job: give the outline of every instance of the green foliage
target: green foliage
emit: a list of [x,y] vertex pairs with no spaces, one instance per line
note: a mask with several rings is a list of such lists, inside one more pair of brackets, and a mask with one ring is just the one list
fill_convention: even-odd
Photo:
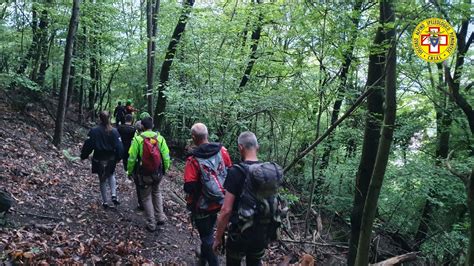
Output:
[[[285,166],[330,126],[334,102],[343,96],[340,116],[365,89],[369,54],[381,51],[387,44],[374,48],[372,44],[378,24],[379,6],[376,2],[363,3],[361,11],[354,11],[354,2],[288,1],[265,2],[257,5],[251,1],[197,1],[176,53],[165,93],[167,100],[165,128],[160,129],[167,139],[180,148],[189,143],[191,124],[200,121],[208,125],[211,140],[223,142],[235,160],[239,159],[235,140],[242,130],[251,130],[258,135],[261,160],[273,160]],[[379,202],[378,217],[385,228],[410,236],[415,235],[419,225],[423,206],[428,200],[434,207],[433,222],[430,226],[431,237],[421,247],[428,261],[438,265],[449,257],[461,263],[467,242],[468,220],[462,214],[466,199],[464,187],[458,178],[448,172],[443,163],[436,163],[435,153],[438,143],[436,114],[443,113],[451,116],[449,148],[456,151],[450,163],[459,171],[468,172],[472,166],[472,138],[465,115],[439,88],[438,70],[434,64],[428,64],[414,55],[411,45],[411,33],[416,24],[424,18],[444,16],[431,4],[399,1],[395,3],[397,22],[385,25],[385,29],[397,28],[398,34],[397,47],[398,61],[397,119],[392,152]],[[74,103],[78,102],[78,89],[84,88],[84,106],[89,107],[88,97],[93,83],[98,82],[98,94],[91,103],[95,109],[112,109],[117,101],[131,99],[140,112],[146,110],[145,92],[146,84],[146,13],[139,1],[82,1],[79,29],[76,38],[77,52],[73,62],[76,69]],[[71,2],[42,3],[31,1],[16,1],[8,4],[0,24],[0,88],[9,88],[11,83],[26,90],[48,94],[58,92]],[[314,207],[336,212],[348,221],[356,191],[354,184],[359,165],[367,109],[363,104],[323,142],[287,173],[286,180],[289,184],[282,194],[296,210],[305,209],[312,192],[313,178],[320,186],[315,189],[322,194],[314,195]],[[44,86],[40,87],[30,79],[33,67],[30,59],[24,75],[15,74],[33,41],[31,10],[33,3],[39,12],[46,9],[50,17],[49,36],[52,40],[48,53],[48,67]],[[156,41],[154,98],[157,91],[159,72],[171,35],[181,11],[180,1],[161,1]],[[244,88],[238,87],[250,58],[252,33],[261,23],[262,31],[249,81]],[[454,27],[458,29],[462,18],[471,11],[468,4],[449,2],[441,5],[447,12]],[[465,58],[461,93],[472,104],[474,95],[464,88],[471,82],[474,73],[472,66],[473,50],[469,49]],[[346,80],[341,79],[341,70],[352,45],[354,49]],[[97,60],[100,72],[97,82],[90,76],[92,59]],[[352,22],[359,14],[361,19],[357,30],[351,30]],[[322,157],[330,149],[328,163],[322,170]],[[77,160],[64,150],[64,155],[72,161]],[[454,65],[453,57],[447,61],[447,65]],[[317,159],[313,170],[312,155]]]

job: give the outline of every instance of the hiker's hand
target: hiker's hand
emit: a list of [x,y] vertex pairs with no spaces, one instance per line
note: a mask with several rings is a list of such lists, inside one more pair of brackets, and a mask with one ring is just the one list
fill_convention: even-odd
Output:
[[214,240],[213,247],[212,246],[214,253],[216,253],[217,254],[219,250],[222,246],[222,238],[217,238]]

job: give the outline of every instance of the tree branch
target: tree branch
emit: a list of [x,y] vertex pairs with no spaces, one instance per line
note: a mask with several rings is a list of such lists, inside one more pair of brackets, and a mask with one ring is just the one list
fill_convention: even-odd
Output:
[[355,110],[356,110],[359,105],[373,92],[373,88],[371,86],[370,88],[366,90],[342,116],[336,121],[318,138],[307,148],[298,155],[289,165],[284,168],[284,173],[286,173],[298,162],[303,158],[310,152],[320,143],[343,121]]
[[463,183],[467,186],[468,182],[468,176],[456,171],[451,165],[450,162],[449,163],[451,157],[454,152],[454,150],[449,153],[447,158],[445,162],[447,168],[451,174],[452,174],[460,178]]

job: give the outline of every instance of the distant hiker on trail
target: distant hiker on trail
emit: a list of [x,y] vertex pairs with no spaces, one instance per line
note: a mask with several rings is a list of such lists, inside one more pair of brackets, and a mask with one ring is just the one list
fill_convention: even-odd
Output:
[[282,181],[283,173],[281,167],[274,163],[268,162],[260,162],[257,157],[258,147],[257,139],[254,133],[248,131],[240,134],[238,138],[238,148],[243,161],[230,169],[224,184],[226,191],[224,202],[219,215],[213,250],[217,252],[223,241],[224,232],[228,226],[228,235],[226,243],[226,266],[241,265],[241,261],[245,256],[247,265],[262,265],[261,259],[269,242],[275,240],[277,236],[277,230],[281,223],[281,218],[284,212],[283,203],[276,193]]
[[[157,225],[162,225],[166,222],[167,218],[163,210],[163,201],[160,186],[163,176],[170,166],[170,159],[169,150],[165,140],[159,133],[152,131],[153,125],[153,119],[150,117],[146,117],[141,122],[144,132],[138,135],[133,138],[131,147],[129,151],[128,168],[127,174],[131,177],[132,175],[139,188],[139,194],[145,213],[147,221],[146,226],[147,230],[151,231],[155,231]],[[158,218],[155,217],[155,212]]]
[[136,131],[135,127],[132,124],[133,117],[129,114],[128,113],[125,117],[125,124],[119,126],[117,129],[121,137],[122,142],[124,147],[124,152],[122,157],[123,161],[124,170],[127,171],[128,156],[129,158],[128,152],[130,148],[132,140],[135,135]]
[[102,200],[102,205],[104,208],[108,208],[107,187],[107,182],[111,191],[111,199],[114,205],[116,206],[120,204],[117,197],[117,188],[115,174],[116,163],[121,160],[123,153],[123,146],[118,131],[110,125],[110,121],[109,112],[103,111],[99,113],[100,124],[89,131],[88,138],[83,145],[81,153],[81,159],[87,159],[90,154],[94,152],[92,159],[92,173],[97,173],[99,177]]
[[147,112],[142,112],[139,117],[139,120],[135,123],[134,127],[136,128],[136,135],[142,133],[144,131],[142,126],[141,121],[142,120],[146,118],[151,117],[151,115]]
[[123,125],[124,123],[125,125],[125,115],[126,113],[125,108],[120,101],[119,101],[114,111],[114,116],[116,119],[116,126],[120,125],[119,124],[119,123]]
[[127,101],[126,104],[125,109],[125,113],[128,114],[134,115],[133,114],[133,113],[138,111],[138,110],[134,108],[131,104],[132,104],[131,101]]
[[224,190],[223,186],[227,173],[227,169],[233,165],[227,150],[219,143],[209,143],[207,127],[201,123],[197,123],[192,126],[191,131],[192,138],[194,143],[197,147],[193,149],[191,155],[187,158],[184,171],[184,190],[187,194],[186,200],[190,211],[192,219],[199,233],[201,241],[201,249],[200,256],[201,264],[218,265],[218,258],[212,250],[214,230],[218,212],[220,209],[224,199]]

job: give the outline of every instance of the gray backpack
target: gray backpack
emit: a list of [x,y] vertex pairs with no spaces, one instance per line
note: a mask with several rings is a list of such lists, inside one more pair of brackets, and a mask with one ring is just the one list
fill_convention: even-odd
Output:
[[277,231],[281,224],[281,219],[287,210],[285,202],[279,197],[278,191],[283,181],[283,170],[278,164],[271,162],[262,162],[264,163],[244,164],[239,164],[235,165],[245,173],[246,177],[237,212],[238,219],[235,227],[238,233],[245,239],[252,241],[257,241],[265,244],[269,241],[276,240],[277,236]]
[[202,196],[198,200],[197,205],[198,209],[207,210],[211,202],[212,203],[217,203],[221,205],[223,204],[225,190],[223,186],[227,173],[227,171],[221,152],[218,152],[217,154],[209,158],[201,158],[195,157],[200,167],[201,176],[200,180],[202,185]]

